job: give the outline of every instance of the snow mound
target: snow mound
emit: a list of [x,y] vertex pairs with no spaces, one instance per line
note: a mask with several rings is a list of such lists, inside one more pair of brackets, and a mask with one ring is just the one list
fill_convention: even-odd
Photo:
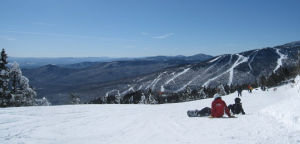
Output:
[[290,87],[289,89],[287,85],[284,91],[280,91],[279,94],[289,96],[289,98],[283,100],[275,104],[265,108],[261,110],[261,113],[263,113],[273,117],[274,118],[278,121],[284,124],[290,128],[292,128],[296,130],[300,130],[300,102],[299,83],[300,77],[298,76],[295,80],[296,83],[294,84],[290,84],[291,89]]

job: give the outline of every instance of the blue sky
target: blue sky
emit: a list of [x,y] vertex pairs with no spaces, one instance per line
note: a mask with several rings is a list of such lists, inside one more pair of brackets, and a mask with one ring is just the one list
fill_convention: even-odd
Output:
[[90,56],[127,57],[136,57],[160,55],[192,55],[200,53],[215,55],[230,53],[235,53],[247,50],[278,45],[293,41],[300,40],[300,0],[226,0],[195,0],[0,0],[0,48],[5,48],[9,56],[26,57],[86,57]]

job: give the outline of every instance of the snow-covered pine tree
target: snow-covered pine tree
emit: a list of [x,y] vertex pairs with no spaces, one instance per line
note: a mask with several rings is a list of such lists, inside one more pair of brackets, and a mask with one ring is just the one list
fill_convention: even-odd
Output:
[[149,95],[148,102],[149,100],[149,104],[157,104],[158,103],[155,99],[153,95],[150,93]]
[[80,98],[74,94],[72,92],[70,95],[71,100],[71,104],[80,104]]
[[24,77],[26,76],[21,76],[20,81],[20,92],[21,92],[24,103],[22,104],[25,106],[30,106],[34,105],[36,95],[37,95],[35,91],[30,87],[28,78]]
[[9,68],[5,65],[8,63],[7,60],[7,54],[5,53],[5,49],[2,49],[1,53],[0,64],[0,106],[3,107],[10,106],[10,102],[11,96],[9,88]]
[[142,93],[141,100],[140,99],[139,104],[146,104],[146,95],[145,97],[144,93]]
[[226,95],[226,92],[223,85],[221,83],[218,87],[218,91],[220,91],[218,93],[223,96],[224,95]]
[[116,96],[115,94],[115,102],[118,104],[122,103],[121,102],[121,94],[120,94],[118,89]]
[[10,70],[9,75],[11,82],[11,93],[12,97],[11,101],[13,105],[11,106],[30,106],[35,105],[35,102],[36,92],[30,87],[28,78],[22,75],[22,73],[18,63],[14,62],[11,67]]
[[20,79],[22,75],[22,73],[18,63],[16,62],[14,62],[11,67],[10,70],[10,77],[12,85],[12,93],[13,93],[17,92],[18,88],[17,89],[18,84],[20,81]]
[[38,106],[49,106],[52,104],[44,97],[41,99],[35,99],[35,104]]
[[11,92],[12,98],[11,100],[14,106],[21,106],[23,102],[24,101],[23,96],[20,90],[20,81],[22,74],[22,73],[19,66],[15,61],[11,66],[9,75],[11,82],[11,90],[12,88]]
[[198,93],[199,93],[201,99],[203,99],[207,98],[207,96],[205,92],[204,93],[204,89],[200,89]]

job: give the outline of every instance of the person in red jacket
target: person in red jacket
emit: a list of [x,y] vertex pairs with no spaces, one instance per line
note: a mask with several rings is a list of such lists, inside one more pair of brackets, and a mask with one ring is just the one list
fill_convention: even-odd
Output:
[[211,112],[211,117],[217,117],[215,118],[223,117],[224,113],[225,110],[225,113],[229,116],[227,117],[231,117],[230,112],[225,102],[224,102],[219,94],[215,94],[214,97],[215,98],[213,102],[212,101]]

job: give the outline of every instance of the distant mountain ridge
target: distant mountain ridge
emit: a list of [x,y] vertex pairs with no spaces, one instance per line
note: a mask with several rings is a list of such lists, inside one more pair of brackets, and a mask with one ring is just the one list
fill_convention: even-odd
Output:
[[[21,67],[26,68],[34,68],[42,66],[51,64],[54,65],[58,65],[64,67],[64,66],[68,67],[73,64],[73,68],[75,68],[74,66],[79,65],[81,66],[78,68],[84,68],[86,63],[86,67],[90,66],[95,63],[100,62],[124,61],[143,60],[158,61],[179,60],[187,60],[187,61],[191,60],[198,61],[202,61],[211,58],[212,56],[204,54],[196,54],[198,55],[188,56],[155,56],[151,57],[131,58],[120,58],[100,57],[68,57],[48,58],[33,58],[27,57],[29,58],[23,57],[25,58],[19,57],[10,57],[9,56],[8,61],[13,62],[15,61],[19,63]],[[82,64],[79,63],[84,63]]]
[[[87,87],[94,85],[99,85],[130,78],[152,73],[170,67],[176,67],[176,66],[200,62],[200,60],[207,60],[213,56],[201,55],[191,57],[170,57],[164,56],[141,58],[129,60],[106,62],[85,62],[67,65],[54,65],[50,64],[48,65],[35,68],[24,68],[23,71],[24,75],[29,78],[30,82],[37,90],[39,96],[44,96],[48,98],[52,103],[57,104],[65,103],[69,100],[67,95],[78,90],[82,88]],[[56,97],[58,94],[63,95],[63,96]]]

